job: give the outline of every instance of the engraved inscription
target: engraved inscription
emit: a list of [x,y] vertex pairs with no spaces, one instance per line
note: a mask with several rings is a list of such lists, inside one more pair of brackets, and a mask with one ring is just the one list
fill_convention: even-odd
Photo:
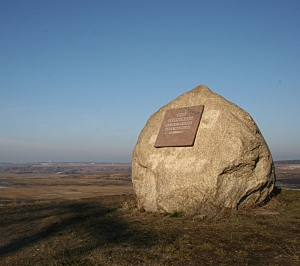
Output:
[[[186,121],[188,122],[171,123],[165,124],[166,128],[165,127],[165,131],[170,131],[168,134],[174,134],[183,133],[183,131],[176,131],[179,130],[186,129],[190,129],[190,126],[187,126],[192,124],[192,121]],[[175,119],[168,119],[168,122],[182,121],[184,120],[177,120],[180,119],[184,119],[182,118],[177,118]],[[184,117],[185,120],[192,120],[195,118],[192,116],[190,117]],[[169,130],[173,130],[176,132],[172,132]],[[182,115],[182,113],[177,115]]]
[[168,119],[168,122],[172,122],[185,121],[193,120],[194,117],[192,116],[188,117],[182,117],[180,118]]
[[158,135],[154,146],[157,147],[180,146],[191,146],[193,145],[196,134],[202,114],[204,106],[200,105],[198,106],[186,107],[175,109],[167,110],[163,121]]
[[167,134],[179,134],[185,132],[183,131],[171,131]]
[[179,113],[178,112],[177,117],[186,116],[186,113]]
[[173,127],[165,128],[165,131],[174,130],[191,129],[190,128],[190,126],[184,126],[180,127]]

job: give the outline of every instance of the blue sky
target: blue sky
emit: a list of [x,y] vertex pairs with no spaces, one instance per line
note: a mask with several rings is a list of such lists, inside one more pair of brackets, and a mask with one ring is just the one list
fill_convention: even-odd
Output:
[[291,159],[300,159],[300,47],[300,1],[263,1],[259,0],[245,1],[125,1],[90,1],[43,0],[29,1],[0,0],[0,162],[65,161],[131,162],[131,155],[139,134],[151,114],[170,101],[200,84],[205,84],[212,90],[249,112],[259,127],[271,150],[274,160]]

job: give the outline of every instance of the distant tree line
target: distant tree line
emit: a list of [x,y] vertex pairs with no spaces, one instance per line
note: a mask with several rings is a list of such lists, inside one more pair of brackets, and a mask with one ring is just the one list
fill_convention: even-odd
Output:
[[283,160],[281,161],[274,161],[275,164],[300,164],[300,160]]

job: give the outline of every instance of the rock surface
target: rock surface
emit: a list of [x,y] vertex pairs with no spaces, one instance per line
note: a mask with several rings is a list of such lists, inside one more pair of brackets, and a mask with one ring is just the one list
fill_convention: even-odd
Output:
[[[233,209],[248,208],[256,206],[263,202],[272,192],[275,182],[274,166],[270,151],[259,129],[249,114],[239,107],[213,92],[204,85],[201,85],[180,96],[161,108],[150,117],[140,134],[132,155],[132,181],[139,203],[146,211],[157,212],[184,212],[190,214],[214,215],[225,209]],[[155,148],[154,145],[166,110],[197,105],[204,105],[204,110],[193,147],[171,147]]]

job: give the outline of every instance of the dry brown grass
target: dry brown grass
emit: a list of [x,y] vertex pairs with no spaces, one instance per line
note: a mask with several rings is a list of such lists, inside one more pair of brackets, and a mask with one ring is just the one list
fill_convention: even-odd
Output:
[[[89,175],[83,174],[61,176],[53,175],[12,175],[0,176],[0,180],[15,183],[8,189],[1,189],[0,222],[0,265],[47,265],[51,266],[82,265],[221,265],[300,265],[300,229],[299,225],[300,213],[300,191],[281,190],[264,206],[245,212],[229,212],[217,217],[208,219],[200,215],[189,217],[181,213],[173,213],[163,214],[140,211],[129,180],[117,174],[98,173]],[[278,173],[282,179],[287,178],[285,170]]]
[[188,217],[181,213],[165,214],[141,212],[136,207],[136,200],[134,195],[127,195],[107,196],[69,201],[41,201],[30,204],[13,204],[0,207],[1,214],[0,223],[0,265],[154,265],[300,265],[300,239],[299,222],[300,192],[284,190],[275,198],[276,204],[270,207],[273,211],[278,211],[279,215],[269,215],[262,213],[249,212],[245,213],[233,213],[229,216],[210,219],[196,217]]
[[2,182],[10,184],[9,188],[1,189],[0,200],[0,204],[9,203],[13,202],[18,203],[33,202],[39,200],[70,199],[90,198],[90,197],[107,195],[124,194],[133,194],[133,189],[129,174],[111,173],[102,173],[104,174],[80,175],[67,175],[63,176],[52,174],[20,174],[0,175],[0,179]]

